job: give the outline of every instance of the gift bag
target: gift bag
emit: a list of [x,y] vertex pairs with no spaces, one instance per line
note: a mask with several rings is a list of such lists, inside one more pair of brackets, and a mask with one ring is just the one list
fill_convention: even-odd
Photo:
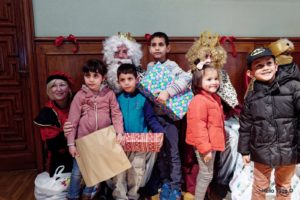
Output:
[[131,152],[159,152],[161,147],[162,147],[164,134],[162,133],[125,133],[125,141],[123,147],[124,151]]
[[189,89],[182,93],[176,95],[170,98],[166,102],[166,104],[162,104],[158,102],[156,102],[157,92],[164,90],[171,84],[177,81],[175,77],[170,76],[171,72],[168,68],[158,63],[150,69],[147,72],[144,77],[141,81],[138,87],[140,91],[152,101],[157,103],[162,110],[173,120],[179,120],[183,118],[186,113],[188,108],[188,104],[189,104],[193,96],[191,89]]
[[48,172],[43,172],[37,175],[37,176],[34,183],[35,185],[34,193],[37,200],[60,200],[65,198],[67,194],[67,190],[70,182],[70,179],[71,173],[63,173],[64,167],[64,166],[59,166],[56,170],[53,176],[54,177],[50,177]]
[[76,160],[77,162],[85,182],[88,187],[93,186],[103,181],[113,177],[118,174],[130,168],[131,165],[121,145],[117,143],[116,138],[116,134],[113,126],[109,126],[109,127],[96,131],[90,134],[80,138],[76,140],[76,146],[80,156],[76,156]]

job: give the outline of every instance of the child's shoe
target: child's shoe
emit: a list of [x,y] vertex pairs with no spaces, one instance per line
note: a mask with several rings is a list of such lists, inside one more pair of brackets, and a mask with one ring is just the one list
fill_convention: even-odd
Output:
[[161,188],[161,190],[159,194],[160,200],[169,200],[170,192],[171,192],[171,188],[169,183],[164,183]]
[[155,194],[157,195],[151,196],[151,199],[149,200],[159,200],[159,194]]
[[172,192],[171,192],[168,200],[181,200],[181,191],[177,190],[178,189],[173,189]]
[[194,200],[195,199],[194,195],[189,192],[185,192],[187,193],[184,193],[183,198],[183,200]]

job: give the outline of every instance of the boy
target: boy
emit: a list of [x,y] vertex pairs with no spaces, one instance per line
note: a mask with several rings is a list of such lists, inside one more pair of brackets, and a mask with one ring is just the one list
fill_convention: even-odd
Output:
[[291,179],[295,171],[295,166],[298,162],[297,155],[299,129],[300,95],[300,84],[297,78],[294,74],[289,74],[283,71],[276,75],[278,66],[275,62],[275,58],[270,50],[265,48],[257,48],[248,55],[247,60],[248,69],[247,74],[252,78],[256,79],[253,90],[248,93],[240,118],[240,122],[238,152],[242,154],[244,163],[248,164],[250,160],[254,161],[254,178],[252,194],[252,199],[258,200],[265,199],[265,194],[269,191],[270,177],[272,169],[275,168],[276,199],[290,199],[291,193]]
[[[156,106],[155,109],[156,114],[159,115],[159,120],[163,126],[165,131],[165,137],[163,146],[158,156],[157,164],[159,169],[161,179],[163,183],[160,194],[160,200],[176,200],[181,198],[181,184],[182,180],[181,163],[178,146],[178,139],[179,141],[178,131],[172,120],[168,117]],[[171,72],[170,76],[178,77],[174,83],[172,84],[165,90],[160,91],[157,98],[157,101],[164,103],[168,98],[186,90],[190,86],[191,82],[191,75],[185,72],[174,62],[167,59],[167,54],[170,50],[169,39],[165,33],[161,32],[156,32],[151,35],[150,41],[149,52],[153,57],[155,62],[150,62],[147,67],[147,70],[151,69],[157,62],[159,62],[170,70]],[[168,156],[165,159],[164,156]]]
[[[137,90],[136,86],[138,82],[138,76],[135,64],[121,64],[117,71],[118,81],[123,92],[117,97],[123,117],[124,125],[124,129],[126,133],[145,133],[149,132],[149,127],[153,132],[160,133],[164,132],[163,128],[158,121],[154,113],[151,105],[149,101]],[[154,153],[148,152],[128,152],[127,155],[132,165],[132,168],[118,175],[114,178],[115,186],[113,193],[114,199],[130,199],[137,200],[139,197],[138,190],[140,186],[142,180],[145,173],[146,163],[146,159],[149,155]]]

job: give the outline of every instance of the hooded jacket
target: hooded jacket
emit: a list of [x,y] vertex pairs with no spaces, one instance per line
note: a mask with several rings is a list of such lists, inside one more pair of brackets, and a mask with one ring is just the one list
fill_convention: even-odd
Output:
[[[106,86],[102,86],[98,94],[94,94],[87,86],[83,85],[81,89],[76,94],[71,104],[68,121],[72,123],[73,127],[72,132],[68,136],[68,144],[73,144],[75,139],[82,137],[91,133],[95,131],[109,126],[113,124],[114,128],[117,133],[123,133],[123,125],[122,114],[119,107],[116,97],[113,91]],[[85,104],[86,108],[82,108]]]
[[251,160],[263,164],[273,167],[283,165],[295,164],[298,163],[297,158],[298,155],[297,146],[299,146],[300,132],[300,124],[299,120],[300,112],[300,83],[297,77],[297,73],[292,74],[285,71],[281,71],[272,83],[268,85],[258,81],[255,81],[253,90],[249,92],[245,100],[245,104],[240,117],[240,122],[238,150],[242,155],[250,155]]

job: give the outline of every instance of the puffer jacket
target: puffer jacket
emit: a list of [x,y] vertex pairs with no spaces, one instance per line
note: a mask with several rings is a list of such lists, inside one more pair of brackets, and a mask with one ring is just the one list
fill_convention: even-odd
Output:
[[225,145],[224,115],[222,109],[221,100],[219,96],[215,94],[210,94],[202,90],[199,94],[195,95],[189,105],[187,115],[187,121],[186,140],[187,144],[194,146],[201,154],[205,154],[211,151],[224,151]]
[[[117,133],[123,133],[123,118],[115,95],[113,91],[106,86],[102,86],[98,94],[94,94],[87,86],[83,85],[81,89],[76,94],[71,104],[69,114],[68,121],[72,123],[73,128],[71,133],[67,136],[68,144],[73,144],[75,139],[82,137],[91,133],[95,131],[109,126],[112,124],[114,128]],[[87,106],[84,109],[83,106]]]
[[297,79],[297,74],[290,74],[284,71],[281,71],[273,82],[267,85],[255,80],[253,92],[251,90],[246,98],[245,104],[240,117],[240,125],[239,134],[238,151],[243,155],[250,155],[251,160],[263,164],[273,167],[299,163],[297,158],[298,154],[297,147],[299,146],[300,132],[300,124],[299,120],[300,112],[300,83]]

